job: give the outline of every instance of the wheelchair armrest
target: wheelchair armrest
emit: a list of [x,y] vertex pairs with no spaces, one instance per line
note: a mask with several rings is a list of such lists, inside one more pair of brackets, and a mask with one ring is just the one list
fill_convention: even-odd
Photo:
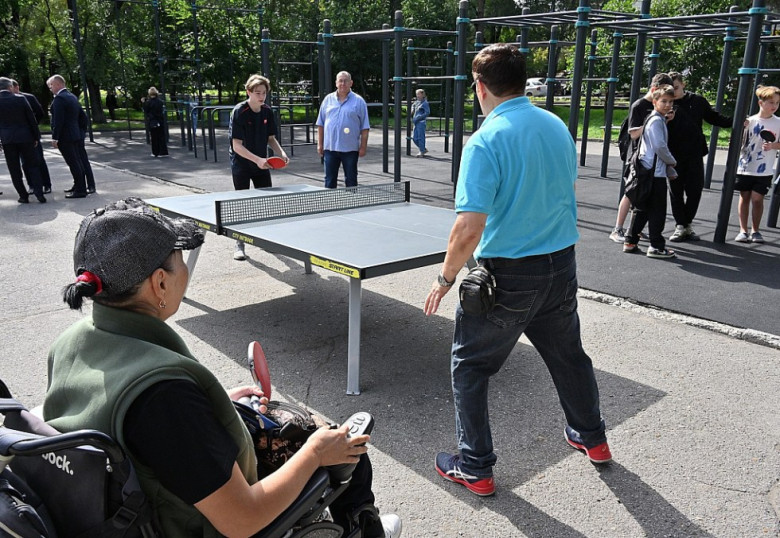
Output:
[[301,493],[291,505],[270,524],[257,534],[255,538],[279,538],[302,519],[314,513],[319,514],[328,504],[320,502],[330,485],[330,477],[325,468],[319,468],[310,479]]
[[[374,421],[372,415],[366,412],[357,412],[350,417],[343,423],[349,427],[348,436],[354,436],[370,434],[373,429]],[[330,473],[331,479],[334,484],[343,484],[348,483],[357,464],[355,463],[347,463],[327,467]]]
[[2,426],[0,430],[0,456],[26,456],[39,455],[60,450],[85,446],[90,446],[105,452],[112,464],[117,464],[125,461],[125,454],[119,445],[107,435],[97,430],[82,430],[66,433],[60,433],[50,436],[44,436],[34,433],[29,433]]

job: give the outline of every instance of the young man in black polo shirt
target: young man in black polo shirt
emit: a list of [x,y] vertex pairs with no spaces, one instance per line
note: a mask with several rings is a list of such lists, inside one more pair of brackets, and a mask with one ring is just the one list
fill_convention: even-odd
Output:
[[[289,158],[276,139],[276,124],[272,110],[265,102],[271,90],[269,80],[261,75],[254,74],[250,76],[245,85],[248,98],[235,106],[231,113],[229,128],[229,151],[234,188],[238,190],[249,189],[250,180],[255,188],[264,188],[272,186],[270,171],[271,167],[267,162],[269,145],[276,154],[289,163]],[[243,242],[237,240],[234,253],[234,260],[246,260]]]

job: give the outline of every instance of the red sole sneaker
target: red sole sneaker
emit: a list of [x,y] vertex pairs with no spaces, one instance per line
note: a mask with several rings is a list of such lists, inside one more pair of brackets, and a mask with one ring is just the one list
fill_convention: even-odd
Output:
[[569,445],[578,450],[583,452],[587,455],[591,462],[598,464],[603,464],[612,460],[611,452],[607,442],[605,442],[589,449],[579,443],[573,441],[565,434],[565,439]]
[[[439,452],[435,466],[436,471],[446,480],[462,485],[475,494],[481,496],[490,496],[495,494],[495,486],[493,477],[480,479],[471,475],[465,474],[457,465],[453,465],[452,458],[449,454]],[[442,468],[450,468],[447,472]]]

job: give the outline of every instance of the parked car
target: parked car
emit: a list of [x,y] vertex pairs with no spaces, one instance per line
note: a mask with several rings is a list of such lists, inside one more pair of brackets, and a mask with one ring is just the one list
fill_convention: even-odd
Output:
[[547,96],[547,90],[546,79],[542,78],[535,77],[533,78],[528,78],[526,82],[525,91],[525,95],[529,97]]

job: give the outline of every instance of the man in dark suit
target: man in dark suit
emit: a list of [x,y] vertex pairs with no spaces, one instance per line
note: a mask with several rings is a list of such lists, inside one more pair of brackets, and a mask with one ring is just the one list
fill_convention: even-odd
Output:
[[96,189],[94,175],[86,150],[85,143],[85,138],[87,134],[89,126],[89,120],[87,115],[83,108],[80,108],[78,120],[81,137],[79,141],[79,155],[84,169],[88,195],[89,194],[96,194]]
[[52,116],[51,120],[52,140],[53,146],[59,149],[73,177],[73,186],[66,191],[66,198],[85,198],[87,194],[85,172],[80,155],[79,144],[82,138],[78,120],[81,106],[76,97],[65,88],[65,79],[59,75],[54,75],[47,80],[47,85],[54,96],[51,108]]
[[24,184],[22,173],[23,169],[33,187],[34,193],[40,203],[45,203],[46,199],[43,195],[38,167],[37,155],[35,146],[40,144],[40,132],[31,107],[25,99],[21,99],[12,92],[12,82],[10,78],[0,77],[0,139],[2,143],[6,162],[13,185],[19,195],[18,203],[28,203],[29,194]]
[[[39,125],[46,116],[46,112],[35,95],[29,93],[21,92],[19,84],[16,80],[12,79],[12,92],[25,98],[30,106]],[[48,168],[44,156],[42,143],[36,144],[36,151],[38,155],[39,173],[44,194],[51,193],[51,180]],[[28,178],[28,194],[34,194],[34,190]]]

